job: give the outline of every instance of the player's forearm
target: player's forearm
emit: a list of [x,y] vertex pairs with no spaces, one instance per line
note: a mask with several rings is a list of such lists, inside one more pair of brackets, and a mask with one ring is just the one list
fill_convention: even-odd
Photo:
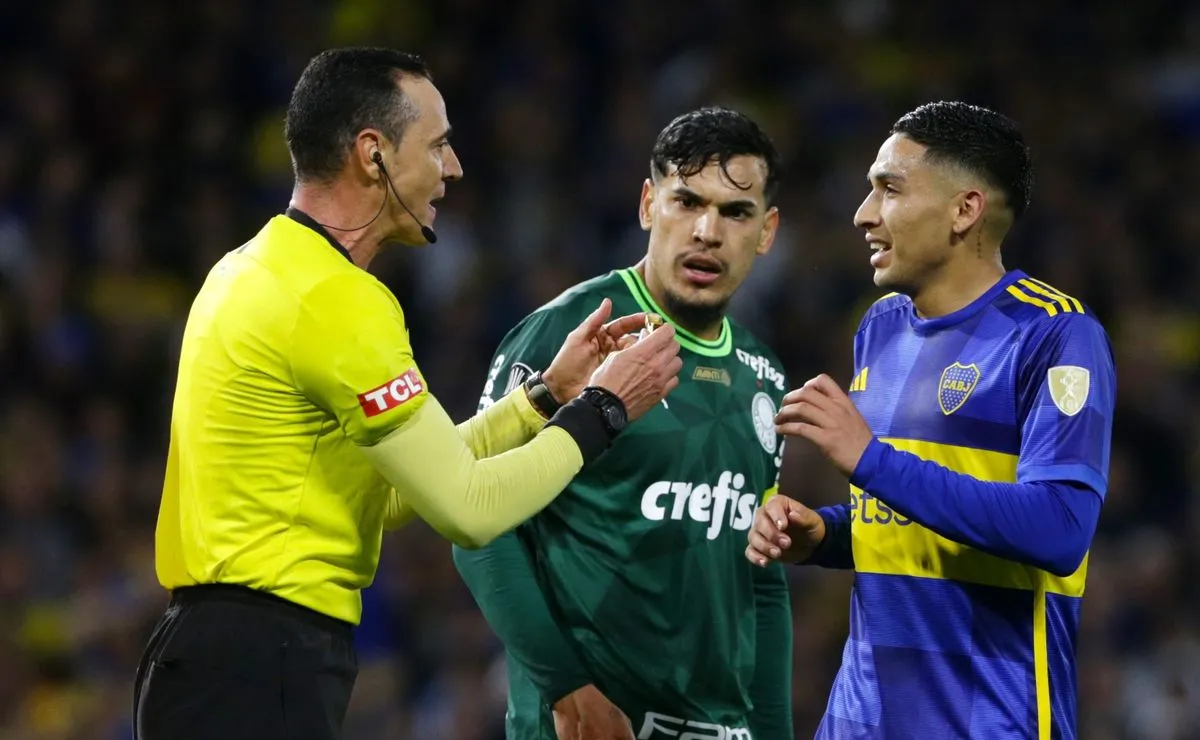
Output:
[[458,432],[477,458],[487,458],[523,445],[541,430],[546,421],[531,404],[523,388],[518,387],[482,412],[457,425]]
[[875,440],[869,445],[850,481],[899,513],[949,539],[996,556],[1037,567],[1059,576],[1069,575],[1078,568],[1086,554],[1099,517],[1102,496],[1080,484],[1045,481],[1022,483],[990,483],[953,471]]
[[586,461],[600,455],[608,441],[601,419],[592,410],[572,402],[563,407],[556,418],[566,426],[550,424],[526,444],[491,458],[478,459],[463,441],[446,412],[433,396],[402,426],[374,446],[362,449],[370,461],[398,491],[401,498],[436,530],[459,546],[479,548],[540,511],[561,492]]
[[574,690],[593,682],[554,618],[535,574],[532,558],[517,533],[511,532],[498,538],[485,549],[471,550],[455,547],[452,555],[456,566],[492,629],[504,645],[509,659],[519,662],[539,691],[546,704],[551,705]]
[[756,613],[756,650],[755,673],[748,692],[754,709],[751,719],[751,729],[756,740],[793,740],[792,701],[792,654],[793,630],[788,587],[784,570],[780,565],[774,564],[765,568],[754,568],[754,601]]
[[825,536],[818,547],[804,564],[836,569],[854,569],[854,561],[851,534],[851,507],[848,503],[821,508],[816,511],[825,523]]

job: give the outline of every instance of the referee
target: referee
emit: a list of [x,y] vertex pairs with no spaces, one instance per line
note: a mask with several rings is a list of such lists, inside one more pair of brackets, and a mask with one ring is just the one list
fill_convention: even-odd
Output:
[[484,412],[456,427],[431,392],[413,358],[403,314],[395,297],[365,269],[384,243],[420,244],[435,241],[433,204],[463,172],[451,145],[444,103],[420,57],[384,49],[348,48],[325,51],[311,60],[294,89],[286,116],[286,135],[296,179],[291,206],[213,268],[193,304],[184,334],[171,423],[170,446],[156,536],[156,571],[172,598],[143,655],[134,690],[135,736],[143,740],[328,740],[338,737],[358,669],[350,635],[361,614],[361,592],[377,571],[382,532],[419,516],[457,545],[479,547],[541,510],[627,423],[658,403],[677,383],[678,347],[668,326],[632,343],[627,337],[645,318],[637,314],[605,323],[612,306],[606,301],[571,334],[552,363]]

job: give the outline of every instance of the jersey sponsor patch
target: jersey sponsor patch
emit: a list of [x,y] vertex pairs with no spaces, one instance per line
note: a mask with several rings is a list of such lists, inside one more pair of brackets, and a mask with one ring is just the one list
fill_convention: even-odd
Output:
[[367,417],[373,417],[398,407],[424,392],[425,388],[415,368],[411,368],[394,379],[378,387],[357,396],[361,407]]
[[965,365],[957,361],[943,370],[938,386],[938,402],[943,414],[949,415],[961,408],[978,384],[981,374],[977,364]]
[[693,372],[692,379],[698,381],[703,381],[719,383],[727,387],[731,386],[732,380],[728,371],[723,368],[717,368],[697,366]]
[[775,404],[769,395],[764,392],[759,392],[754,395],[751,405],[751,414],[756,435],[767,454],[774,454],[777,448],[778,442],[774,421],[777,411]]
[[759,497],[753,493],[745,493],[740,490],[746,483],[746,476],[726,470],[721,473],[715,485],[685,481],[658,481],[646,487],[641,500],[641,513],[647,519],[653,521],[682,521],[689,520],[706,525],[706,539],[715,540],[723,529],[748,531],[752,522]]
[[507,382],[504,391],[502,395],[506,395],[515,389],[534,373],[531,367],[521,362],[514,362],[509,370]]
[[749,728],[723,726],[718,724],[684,719],[655,712],[647,712],[636,740],[656,740],[670,738],[679,738],[683,740],[753,740]]
[[735,350],[735,354],[738,359],[756,373],[758,380],[772,384],[780,391],[784,390],[785,377],[783,373],[775,369],[768,359],[760,355],[753,355],[746,351],[739,348]]
[[1064,365],[1049,368],[1047,375],[1050,396],[1056,407],[1064,414],[1068,416],[1073,416],[1079,413],[1085,405],[1090,392],[1090,370],[1078,366]]

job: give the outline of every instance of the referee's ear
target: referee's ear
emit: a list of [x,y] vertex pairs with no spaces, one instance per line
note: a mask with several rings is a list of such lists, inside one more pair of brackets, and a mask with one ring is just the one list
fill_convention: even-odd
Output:
[[384,140],[380,133],[372,129],[363,129],[356,138],[354,147],[351,153],[351,162],[346,163],[355,171],[356,179],[360,177],[373,182],[383,180],[383,170],[386,165],[384,158]]

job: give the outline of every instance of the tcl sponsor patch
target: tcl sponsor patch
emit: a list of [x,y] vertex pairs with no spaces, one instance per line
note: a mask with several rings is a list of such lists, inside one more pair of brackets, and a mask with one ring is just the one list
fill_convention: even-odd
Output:
[[358,395],[359,402],[366,416],[372,417],[398,407],[425,391],[423,384],[415,368],[411,368],[394,379],[374,389]]

